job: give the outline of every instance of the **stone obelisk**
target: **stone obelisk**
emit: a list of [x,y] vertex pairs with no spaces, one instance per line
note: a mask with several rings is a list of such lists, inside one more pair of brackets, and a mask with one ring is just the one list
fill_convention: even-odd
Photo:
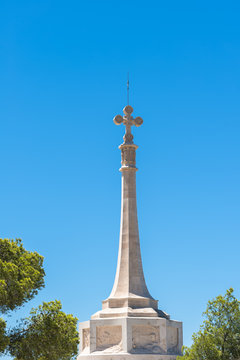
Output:
[[146,360],[175,360],[177,355],[181,355],[182,339],[182,322],[170,320],[170,316],[158,308],[158,301],[151,296],[147,288],[142,267],[138,227],[136,192],[136,150],[138,146],[133,143],[132,126],[141,126],[143,122],[141,117],[132,118],[133,108],[128,105],[123,110],[124,116],[116,115],[113,122],[117,125],[124,124],[126,129],[123,143],[119,146],[121,153],[122,192],[121,207],[121,219],[118,262],[114,285],[110,296],[102,302],[102,310],[92,315],[91,320],[80,324],[80,353],[77,360],[91,359],[96,360],[100,359],[119,360],[133,359]]

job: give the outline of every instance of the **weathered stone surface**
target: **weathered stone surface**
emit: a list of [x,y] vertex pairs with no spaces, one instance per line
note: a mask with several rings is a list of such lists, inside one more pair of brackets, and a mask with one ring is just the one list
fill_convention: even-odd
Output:
[[179,337],[179,333],[178,335],[179,329],[175,327],[173,327],[167,326],[167,338],[168,352],[174,354],[176,351],[178,347]]
[[[158,317],[152,318],[138,318],[123,317],[119,318],[99,319],[89,321],[85,323],[80,324],[80,347],[81,351],[78,360],[81,360],[83,355],[89,354],[95,357],[98,355],[107,354],[129,354],[136,355],[144,354],[146,355],[145,360],[151,359],[152,355],[157,354],[163,356],[174,355],[176,359],[176,356],[181,354],[182,340],[182,324],[183,323]],[[84,339],[85,330],[89,330],[90,326],[90,343],[87,349],[85,347],[85,337]]]
[[108,326],[104,325],[106,326],[97,326],[96,331],[96,350],[104,350],[113,346],[118,345],[121,347],[122,335],[122,327],[120,326]]
[[161,352],[160,345],[160,331],[159,327],[148,325],[133,325],[132,328],[132,351],[141,353],[145,352],[150,353],[159,353]]
[[99,353],[88,354],[86,355],[82,355],[81,358],[78,357],[79,360],[176,360],[176,356],[174,355],[170,355],[150,354],[135,354],[119,353],[121,354],[115,353],[111,353],[107,354],[105,353],[101,353],[97,352]]
[[83,349],[89,348],[90,344],[90,329],[88,328],[84,329],[83,330],[82,337],[83,345]]

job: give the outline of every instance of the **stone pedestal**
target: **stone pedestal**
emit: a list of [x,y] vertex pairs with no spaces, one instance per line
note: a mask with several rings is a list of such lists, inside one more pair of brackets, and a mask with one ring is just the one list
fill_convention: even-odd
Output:
[[137,317],[132,318],[128,317],[120,318],[98,319],[88,321],[80,324],[80,354],[77,360],[85,360],[89,359],[96,360],[102,359],[117,360],[161,360],[175,360],[177,355],[181,355],[182,339],[182,323],[158,317],[149,318]]

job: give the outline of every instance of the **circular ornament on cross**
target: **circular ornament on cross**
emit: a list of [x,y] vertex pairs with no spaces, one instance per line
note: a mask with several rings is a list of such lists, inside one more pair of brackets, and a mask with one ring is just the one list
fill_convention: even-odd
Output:
[[120,115],[116,115],[113,120],[116,125],[121,125],[123,121],[123,117]]
[[136,127],[138,127],[142,125],[143,123],[143,119],[141,117],[137,117],[134,119],[134,123]]
[[123,112],[126,116],[129,115],[131,115],[133,111],[133,108],[129,105],[128,105],[124,107]]

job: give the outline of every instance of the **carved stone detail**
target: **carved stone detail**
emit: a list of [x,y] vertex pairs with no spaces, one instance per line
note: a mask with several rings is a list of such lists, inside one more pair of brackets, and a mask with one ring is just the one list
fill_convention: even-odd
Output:
[[90,346],[90,330],[88,327],[87,329],[83,329],[82,336],[83,334],[82,338],[83,340],[82,339],[83,343],[83,349],[84,349]]
[[169,326],[167,328],[167,343],[168,351],[171,355],[171,353],[176,353],[178,346],[178,328]]
[[160,342],[160,332],[159,327],[155,326],[147,325],[134,325],[132,328],[132,352],[138,353],[161,353]]
[[96,344],[97,350],[102,350],[118,345],[120,345],[122,340],[122,326],[98,326],[96,329]]
[[135,169],[136,161],[136,151],[135,147],[126,146],[122,146],[121,148],[122,160],[121,162],[122,166],[127,167],[134,167]]
[[127,133],[123,136],[124,142],[125,143],[127,143],[132,144],[133,142],[133,135],[131,133]]

